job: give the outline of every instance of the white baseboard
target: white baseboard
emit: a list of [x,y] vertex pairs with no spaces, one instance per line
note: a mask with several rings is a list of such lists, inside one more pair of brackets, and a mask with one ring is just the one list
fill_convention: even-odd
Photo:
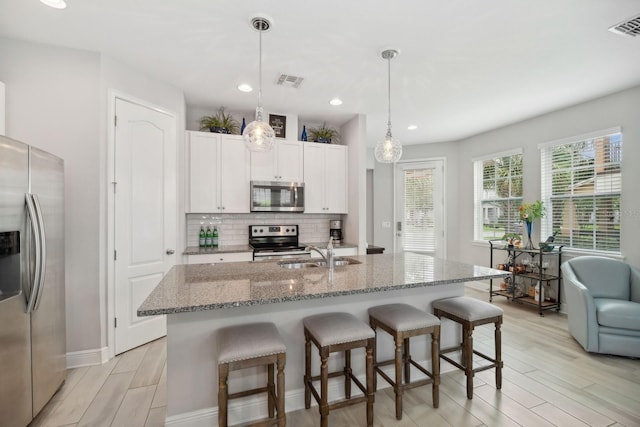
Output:
[[66,353],[66,361],[67,369],[76,368],[86,366],[90,366],[103,364],[109,360],[108,351],[108,347],[103,347],[103,348],[88,350]]

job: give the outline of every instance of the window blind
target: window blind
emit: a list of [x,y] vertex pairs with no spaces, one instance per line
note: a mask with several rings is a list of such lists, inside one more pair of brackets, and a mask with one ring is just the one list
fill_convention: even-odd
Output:
[[620,253],[620,206],[622,190],[621,174],[622,162],[622,136],[618,128],[599,135],[541,145],[541,195],[548,213],[541,223],[542,239],[556,232],[556,243],[571,248]]
[[433,169],[408,169],[404,170],[404,208],[405,216],[404,220],[403,245],[403,249],[407,251],[419,251],[432,252],[436,250],[433,181]]
[[506,233],[516,233],[521,234],[522,228],[519,220],[518,209],[522,202],[522,152],[512,154],[498,155],[474,160],[474,239],[481,240],[501,239]]

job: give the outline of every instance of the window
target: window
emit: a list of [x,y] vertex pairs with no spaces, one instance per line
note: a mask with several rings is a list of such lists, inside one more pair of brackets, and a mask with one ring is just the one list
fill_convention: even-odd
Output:
[[475,190],[474,199],[475,216],[474,239],[481,240],[501,239],[505,233],[521,233],[522,228],[519,220],[518,209],[522,201],[522,151],[503,153],[480,159],[474,160]]
[[547,209],[547,215],[542,222],[542,237],[556,233],[556,242],[570,248],[609,252],[620,252],[620,211],[621,189],[622,139],[619,128],[615,128],[541,145],[542,186],[541,195]]

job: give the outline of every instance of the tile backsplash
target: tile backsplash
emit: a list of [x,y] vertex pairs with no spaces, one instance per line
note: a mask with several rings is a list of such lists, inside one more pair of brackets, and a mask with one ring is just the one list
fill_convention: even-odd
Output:
[[218,227],[219,245],[248,245],[248,226],[256,224],[284,225],[295,224],[299,225],[299,241],[307,243],[323,242],[329,238],[329,221],[342,219],[341,215],[313,214],[262,213],[258,214],[187,214],[187,246],[198,246],[199,231],[202,224],[205,228],[209,225]]

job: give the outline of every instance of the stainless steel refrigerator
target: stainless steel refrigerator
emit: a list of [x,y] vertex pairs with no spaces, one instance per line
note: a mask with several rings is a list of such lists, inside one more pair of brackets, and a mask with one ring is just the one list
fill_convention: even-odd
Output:
[[64,382],[66,369],[64,236],[64,162],[57,157],[28,145],[0,136],[0,427],[25,427],[36,416]]

